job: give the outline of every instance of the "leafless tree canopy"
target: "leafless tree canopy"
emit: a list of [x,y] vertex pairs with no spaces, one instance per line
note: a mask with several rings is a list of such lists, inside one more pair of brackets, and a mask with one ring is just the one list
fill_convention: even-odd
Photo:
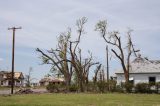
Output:
[[77,31],[77,38],[74,42],[70,39],[72,34],[70,29],[66,32],[65,33],[61,33],[59,37],[58,38],[58,45],[56,49],[46,50],[48,51],[42,51],[42,50],[38,48],[36,49],[41,55],[41,57],[43,64],[49,64],[51,65],[53,70],[56,71],[60,71],[64,76],[66,82],[67,88],[70,86],[73,72],[76,74],[78,86],[80,87],[80,91],[82,91],[82,93],[85,89],[85,86],[88,82],[88,78],[90,69],[91,67],[97,64],[99,64],[98,62],[94,62],[93,59],[92,53],[89,53],[89,54],[88,58],[83,58],[82,56],[81,47],[80,49],[78,45],[80,44],[81,37],[84,33],[84,26],[88,20],[84,17],[76,21]]
[[127,52],[125,52],[126,50],[124,50],[122,46],[122,42],[120,34],[118,31],[108,32],[107,31],[107,21],[105,20],[101,21],[99,21],[96,25],[96,26],[95,30],[100,32],[101,37],[102,36],[106,43],[112,45],[113,48],[111,50],[118,59],[119,59],[124,72],[126,81],[127,83],[129,80],[129,76],[130,62],[130,58],[133,52],[135,56],[137,56],[136,53],[137,52],[140,50],[135,50],[132,42],[131,35],[131,31],[130,29],[127,33],[128,40],[127,43]]

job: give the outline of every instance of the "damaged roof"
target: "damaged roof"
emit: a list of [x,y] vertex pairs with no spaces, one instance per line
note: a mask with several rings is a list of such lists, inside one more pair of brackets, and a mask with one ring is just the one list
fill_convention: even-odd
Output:
[[[0,80],[4,79],[8,79],[11,78],[11,72],[7,71],[0,71],[0,76],[1,74]],[[23,79],[24,79],[23,73],[21,72],[14,72],[14,78],[16,79],[20,79],[18,78]],[[3,78],[2,76],[3,74]]]
[[64,78],[56,78],[50,77],[46,77],[42,79],[38,82],[64,82]]
[[[146,58],[141,58],[143,57],[139,56],[136,58],[131,62],[130,71],[129,73],[160,73],[160,60],[150,60]],[[122,69],[121,70],[117,70],[116,73],[116,74],[120,73],[118,74],[123,73],[124,73]]]

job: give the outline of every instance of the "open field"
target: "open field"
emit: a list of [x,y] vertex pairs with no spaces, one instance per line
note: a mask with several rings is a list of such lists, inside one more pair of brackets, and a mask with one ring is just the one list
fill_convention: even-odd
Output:
[[160,95],[152,94],[29,94],[27,95],[19,95],[5,96],[1,95],[0,98],[0,106],[160,106]]

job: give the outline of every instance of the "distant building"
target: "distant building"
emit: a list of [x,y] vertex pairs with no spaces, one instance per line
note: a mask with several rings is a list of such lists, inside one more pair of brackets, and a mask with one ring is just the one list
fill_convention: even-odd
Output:
[[61,84],[65,82],[64,78],[56,78],[50,77],[46,77],[44,78],[39,81],[41,87],[42,86],[47,86],[47,85],[52,83],[53,84]]
[[[12,79],[12,73],[7,71],[0,71],[0,86],[11,86],[12,82],[11,77]],[[22,72],[14,72],[14,82],[15,86],[23,86],[24,77]]]
[[35,87],[40,86],[39,80],[35,78],[33,78],[30,84],[32,86],[30,87]]
[[[139,55],[136,59],[135,57],[135,60],[131,62],[129,78],[129,81],[133,83],[134,84],[140,83],[145,82],[143,83],[148,83],[153,82],[151,83],[160,82],[160,60],[148,60],[147,58],[143,58]],[[123,70],[120,70],[116,71],[117,83],[118,84],[119,84],[120,86],[121,82],[125,82],[125,79]]]

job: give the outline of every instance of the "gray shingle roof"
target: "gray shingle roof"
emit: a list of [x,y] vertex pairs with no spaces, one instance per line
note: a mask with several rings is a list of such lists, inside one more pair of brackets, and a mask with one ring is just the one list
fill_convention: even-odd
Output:
[[[130,73],[160,73],[160,60],[150,60],[146,58],[142,58],[141,56],[136,58],[131,62]],[[121,70],[117,70],[116,73],[116,74],[120,73],[124,73],[122,69]]]

